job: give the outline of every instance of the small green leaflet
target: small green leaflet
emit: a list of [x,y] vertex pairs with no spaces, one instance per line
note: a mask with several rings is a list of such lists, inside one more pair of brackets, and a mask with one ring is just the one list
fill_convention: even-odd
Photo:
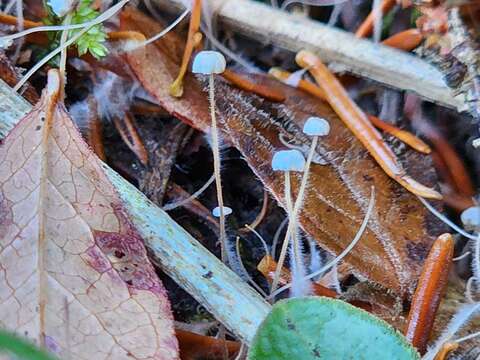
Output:
[[404,337],[388,324],[364,311],[339,300],[321,297],[307,297],[290,299],[280,301],[273,306],[272,310],[257,331],[248,355],[248,360],[289,360],[293,359],[312,360],[321,360],[334,359],[338,360],[355,359],[375,360],[373,359],[419,360],[420,356]]
[[[98,24],[92,27],[75,42],[80,57],[88,52],[97,59],[107,55],[108,51],[104,44],[107,37],[103,24]],[[92,0],[80,0],[80,1],[72,15],[71,24],[82,24],[93,20],[99,16],[99,12],[91,8]],[[48,25],[57,25],[63,23],[63,18],[58,18],[52,8],[47,6],[49,17],[43,22]],[[57,47],[61,36],[61,32],[55,32],[53,36],[50,35],[53,47]],[[76,29],[69,32],[69,37],[72,37],[83,29]]]

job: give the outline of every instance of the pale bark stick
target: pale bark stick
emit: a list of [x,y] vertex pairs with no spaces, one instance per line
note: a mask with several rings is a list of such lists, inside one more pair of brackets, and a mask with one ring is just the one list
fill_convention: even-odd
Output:
[[[459,96],[455,97],[443,80],[443,76],[440,71],[425,61],[414,55],[379,44],[375,44],[371,41],[357,38],[351,33],[325,25],[321,23],[284,12],[253,0],[209,0],[209,5],[224,25],[228,28],[265,43],[270,43],[294,52],[304,49],[314,52],[324,61],[354,74],[371,79],[398,89],[414,92],[428,100],[460,110],[466,110],[463,98]],[[183,0],[153,0],[156,4],[164,10],[177,11],[183,8]]]

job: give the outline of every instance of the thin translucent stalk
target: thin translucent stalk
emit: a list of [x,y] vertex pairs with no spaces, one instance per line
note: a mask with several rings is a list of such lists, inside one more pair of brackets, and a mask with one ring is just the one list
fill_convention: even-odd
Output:
[[286,254],[286,251],[288,247],[289,239],[292,238],[293,244],[293,251],[296,264],[298,268],[302,261],[301,257],[297,227],[297,217],[303,202],[308,181],[310,167],[318,141],[318,136],[314,136],[312,142],[309,153],[307,157],[297,198],[292,210],[290,183],[289,171],[285,173],[285,195],[287,207],[287,211],[289,215],[289,223],[283,244],[272,284],[271,292],[273,293],[278,285],[279,278]]
[[[311,279],[325,272],[340,262],[353,248],[357,244],[364,232],[366,228],[372,212],[374,205],[375,192],[373,186],[372,188],[371,195],[367,211],[364,219],[359,229],[351,243],[344,250],[344,251],[327,264],[317,271],[316,271],[305,277],[305,280]],[[292,284],[288,284],[284,286],[273,292],[269,295],[269,299],[272,299],[280,293],[290,288]]]
[[217,199],[220,215],[219,219],[220,231],[221,255],[222,260],[224,263],[227,259],[226,229],[225,222],[224,206],[221,179],[221,165],[219,145],[219,138],[217,126],[215,107],[214,86],[214,75],[210,73],[209,80],[209,90],[210,112],[212,124],[211,125],[212,148],[214,164],[215,186],[216,184]]
[[162,210],[166,211],[170,211],[174,209],[184,205],[195,199],[199,196],[214,182],[215,178],[215,174],[212,174],[212,175],[202,187],[200,188],[190,196],[182,200],[181,200],[167,204],[162,207]]
[[[60,75],[62,83],[61,89],[62,97],[64,96],[64,89],[66,82],[66,71],[67,51],[67,47],[64,46],[66,41],[67,41],[69,33],[69,30],[64,30],[62,33],[60,41],[60,46],[62,50],[60,54],[60,58],[59,67]],[[65,18],[64,23],[65,25],[69,25],[71,21],[72,17],[72,13],[69,13]]]
[[419,200],[430,212],[447,225],[462,235],[468,238],[468,239],[477,240],[477,236],[469,233],[455,224],[450,220],[447,218],[432,206],[428,201],[423,198],[419,196],[416,196]]
[[140,43],[137,47],[139,47],[147,45],[157,40],[162,37],[173,29],[179,23],[187,16],[190,11],[188,7],[183,13],[166,28],[157,34],[143,42],[144,43]]
[[293,209],[291,197],[291,193],[290,172],[285,170],[284,177],[285,175],[284,186],[284,190],[288,216],[288,225],[285,237],[283,242],[276,269],[272,283],[271,289],[271,293],[274,293],[277,288],[280,277],[281,270],[282,270],[291,236],[292,232],[292,228],[295,226],[295,222],[293,218]]

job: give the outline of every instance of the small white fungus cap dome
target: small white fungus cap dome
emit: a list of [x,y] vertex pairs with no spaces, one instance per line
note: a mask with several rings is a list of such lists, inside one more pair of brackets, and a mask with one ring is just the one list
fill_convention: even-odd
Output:
[[323,118],[317,117],[309,117],[305,123],[303,128],[303,132],[308,135],[313,136],[325,136],[329,134],[330,130],[330,125],[328,121]]
[[[220,207],[215,207],[212,211],[213,216],[217,217],[218,219],[220,216]],[[229,207],[224,206],[223,208],[223,212],[225,216],[230,215],[232,213],[232,209]]]
[[47,3],[55,14],[59,17],[62,17],[66,15],[72,8],[74,4],[74,0],[48,0]]
[[207,75],[214,74],[220,74],[224,72],[226,67],[226,61],[224,56],[220,52],[214,51],[200,51],[195,57],[192,66],[192,72],[195,73]]
[[275,171],[296,171],[303,172],[305,164],[305,159],[303,155],[300,151],[296,150],[282,150],[276,152],[273,157],[272,162],[272,169]]
[[461,216],[461,220],[465,228],[469,229],[467,230],[472,230],[479,231],[480,227],[480,207],[478,206],[474,206],[469,208],[468,208],[462,212]]

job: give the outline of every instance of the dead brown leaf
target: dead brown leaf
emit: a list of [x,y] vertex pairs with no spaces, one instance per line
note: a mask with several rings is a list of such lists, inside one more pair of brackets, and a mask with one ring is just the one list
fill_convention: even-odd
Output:
[[4,140],[0,148],[0,326],[25,335],[64,359],[178,359],[178,346],[174,335],[173,320],[165,290],[148,260],[143,242],[130,221],[118,195],[102,170],[102,164],[81,138],[59,97],[60,79],[58,72],[50,71],[48,84],[39,103],[19,123]]
[[[415,197],[390,179],[373,160],[364,148],[345,127],[327,104],[300,91],[262,77],[257,79],[270,86],[280,87],[288,99],[283,103],[272,103],[254,95],[232,87],[217,77],[216,88],[220,126],[229,141],[240,150],[252,169],[279,202],[284,205],[282,174],[272,172],[271,161],[274,152],[286,148],[279,137],[303,150],[305,156],[311,141],[301,130],[304,122],[309,116],[319,116],[329,120],[332,129],[330,135],[322,139],[317,149],[317,155],[328,165],[314,165],[311,174],[310,183],[300,219],[303,229],[323,247],[336,254],[344,250],[354,237],[364,217],[372,185],[376,189],[375,208],[366,231],[362,238],[345,260],[353,267],[355,273],[405,296],[412,294],[423,262],[434,239],[441,231],[438,224]],[[185,82],[186,90],[183,98],[176,99],[169,96],[168,87],[178,71],[177,56],[165,53],[165,44],[160,40],[155,45],[128,55],[127,60],[142,84],[169,112],[197,128],[207,130],[210,124],[206,95],[195,78],[189,75]],[[405,149],[403,154],[398,154],[409,174],[423,183],[433,185],[436,181],[429,157]],[[147,17],[129,8],[122,15],[122,29],[143,31],[148,37],[162,28]],[[299,188],[300,176],[292,176],[294,192]],[[172,44],[174,34],[170,34],[168,41]]]

